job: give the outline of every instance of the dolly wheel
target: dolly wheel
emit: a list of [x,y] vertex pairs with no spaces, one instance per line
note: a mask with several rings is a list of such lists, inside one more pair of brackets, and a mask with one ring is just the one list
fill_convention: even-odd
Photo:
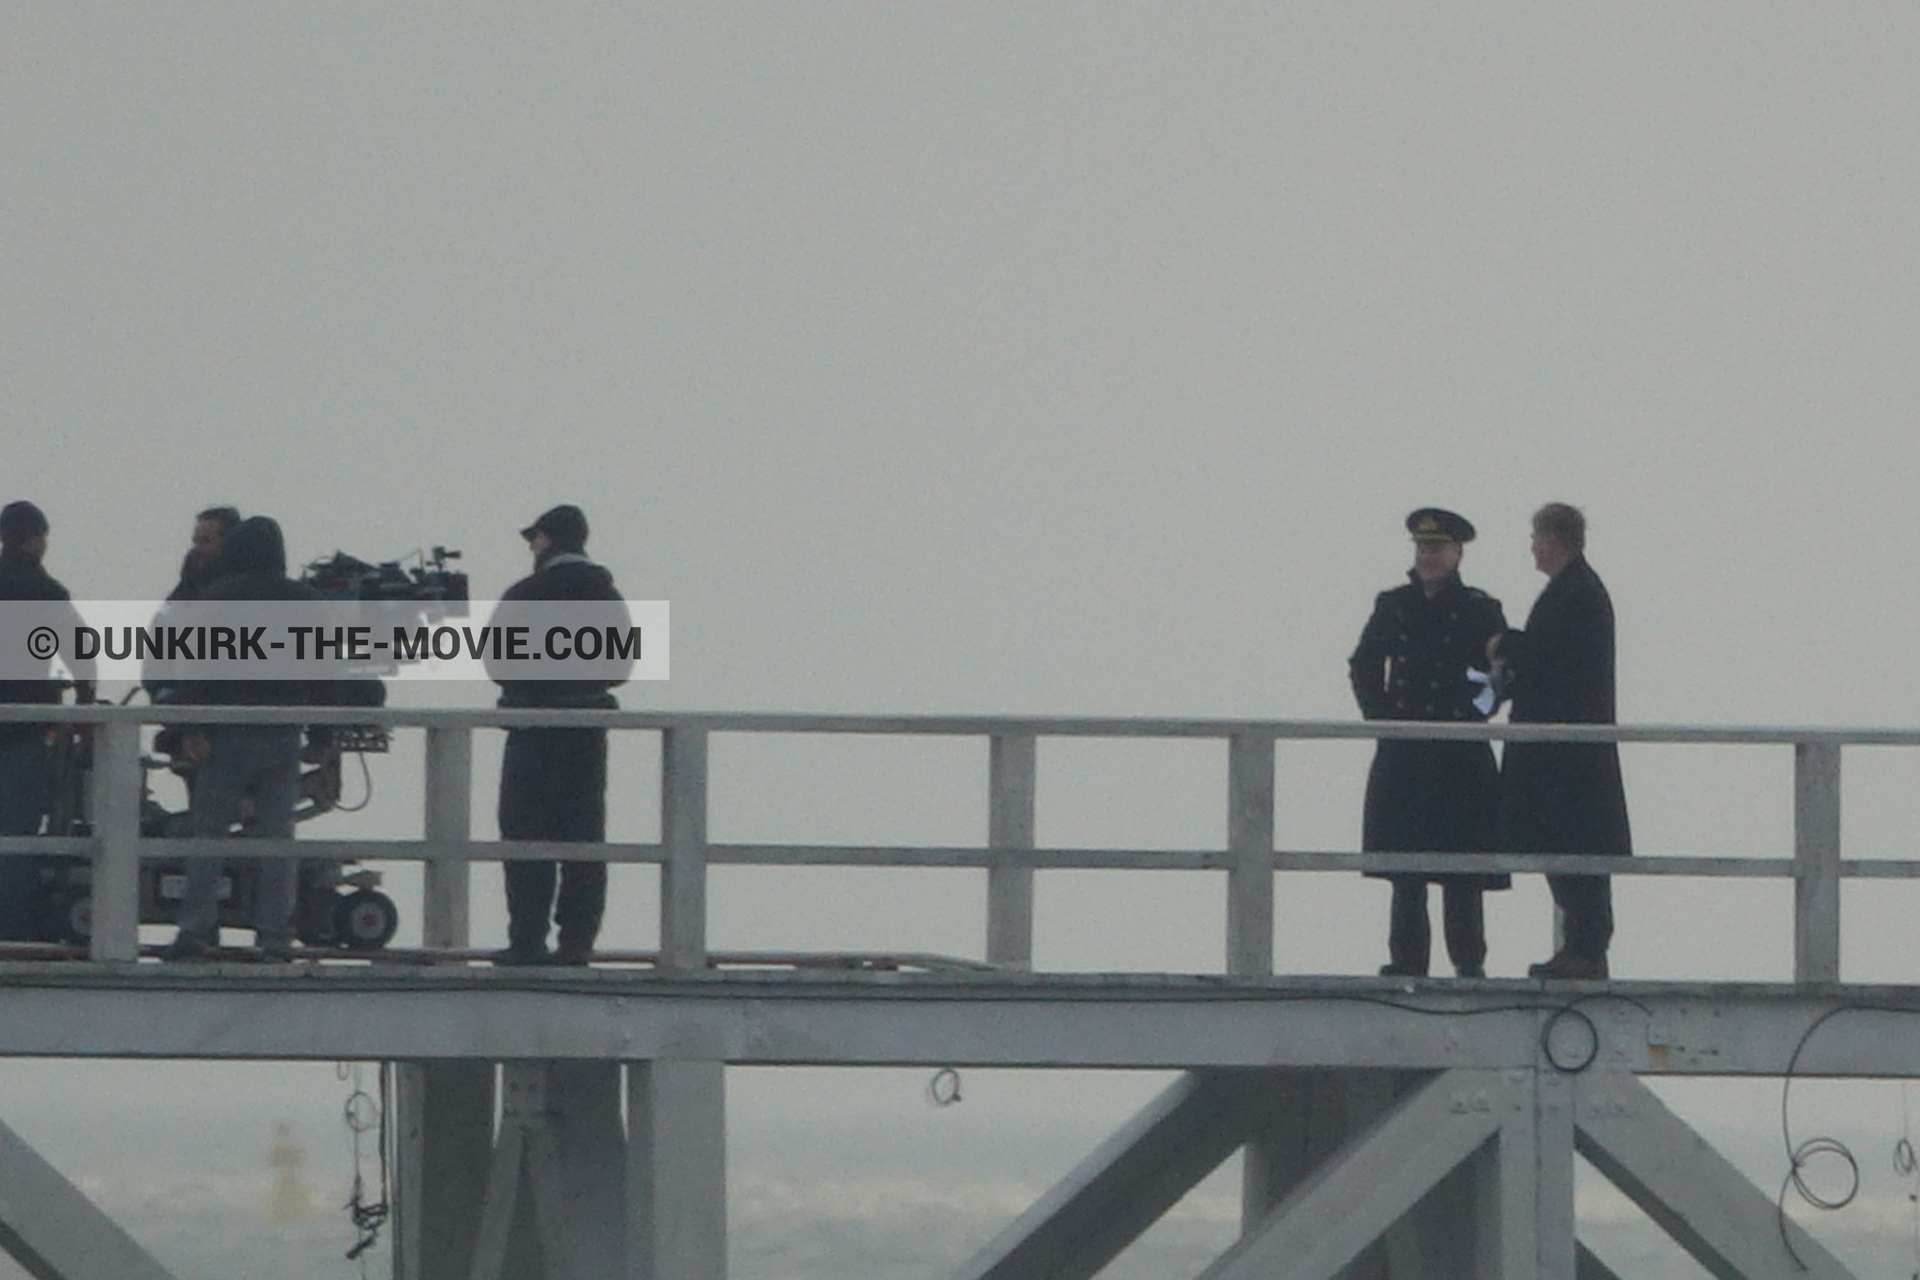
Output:
[[62,941],[75,946],[86,946],[90,944],[92,929],[92,915],[93,905],[90,895],[82,895],[69,901],[60,915],[59,928]]
[[334,907],[335,934],[341,946],[349,950],[376,950],[383,947],[391,940],[398,927],[398,911],[392,900],[381,892],[363,889],[338,897]]

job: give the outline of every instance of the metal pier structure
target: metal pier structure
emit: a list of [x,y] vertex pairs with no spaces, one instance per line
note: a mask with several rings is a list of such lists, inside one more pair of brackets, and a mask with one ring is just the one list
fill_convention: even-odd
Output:
[[[419,840],[145,841],[138,833],[142,725],[189,716],[146,708],[67,708],[63,719],[96,725],[92,834],[7,841],[7,851],[89,858],[94,896],[91,952],[85,963],[0,962],[0,1055],[46,1057],[377,1060],[399,1063],[394,1275],[401,1280],[722,1280],[726,1274],[725,1069],[728,1064],[1173,1069],[1183,1074],[959,1270],[955,1280],[1063,1280],[1092,1276],[1227,1157],[1245,1151],[1242,1231],[1205,1280],[1411,1280],[1417,1278],[1604,1280],[1614,1273],[1577,1240],[1572,1189],[1576,1157],[1584,1158],[1716,1277],[1791,1280],[1849,1273],[1641,1083],[1657,1075],[1888,1077],[1920,1076],[1920,987],[1841,983],[1841,881],[1920,877],[1920,861],[1842,857],[1840,781],[1842,751],[1920,745],[1920,733],[1863,731],[509,711],[195,709],[193,720],[374,722],[426,734],[425,823]],[[1794,981],[1778,984],[1458,982],[1274,974],[1275,893],[1286,904],[1285,872],[1434,867],[1434,855],[1275,850],[1275,742],[1383,736],[1692,743],[1792,752],[1794,836],[1790,857],[1484,855],[1447,867],[1792,879]],[[979,848],[716,844],[707,838],[708,744],[717,734],[959,735],[988,744],[987,843]],[[421,861],[427,964],[161,965],[138,960],[136,870],[164,852]],[[984,872],[987,923],[980,956],[956,964],[727,966],[707,947],[707,869],[727,865],[973,868]],[[584,724],[660,736],[660,840],[587,846],[472,839],[473,733],[502,726]],[[1212,739],[1226,743],[1227,839],[1223,848],[1149,850],[1036,847],[1037,742],[1064,737]],[[554,856],[652,864],[660,871],[660,947],[646,966],[499,970],[466,962],[471,863]],[[1226,875],[1223,973],[1062,975],[1031,971],[1036,871],[1164,868]],[[167,1273],[24,1143],[0,1125],[0,1247],[42,1280],[163,1280]],[[0,707],[0,720],[34,720],[36,709]]]

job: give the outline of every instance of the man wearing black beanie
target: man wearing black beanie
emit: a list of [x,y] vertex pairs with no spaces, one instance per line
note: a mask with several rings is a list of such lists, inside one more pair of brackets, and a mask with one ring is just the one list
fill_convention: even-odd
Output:
[[[500,837],[506,840],[605,841],[606,730],[582,727],[530,727],[509,729],[503,758],[498,810]],[[511,860],[503,863],[509,912],[509,947],[495,956],[497,963],[517,965],[589,963],[605,905],[607,874],[604,861]],[[502,605],[515,601],[623,601],[609,571],[586,557],[587,520],[577,505],[554,506],[521,532],[534,556],[534,571],[502,594]],[[610,689],[624,680],[501,680],[500,707],[617,709],[618,703]],[[550,914],[559,931],[557,951],[546,948]]]

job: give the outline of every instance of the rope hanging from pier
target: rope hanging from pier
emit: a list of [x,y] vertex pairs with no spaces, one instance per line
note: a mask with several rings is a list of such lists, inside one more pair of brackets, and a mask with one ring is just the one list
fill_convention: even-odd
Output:
[[[390,1113],[392,1063],[381,1063],[377,1068],[377,1100],[363,1088],[363,1064],[338,1064],[335,1075],[344,1081],[350,1075],[354,1086],[343,1105],[342,1117],[350,1138],[353,1167],[352,1191],[344,1206],[360,1238],[345,1253],[346,1260],[359,1262],[363,1278],[367,1273],[367,1254],[377,1242],[380,1231],[391,1214],[388,1117]],[[378,1200],[366,1200],[363,1142],[370,1133],[377,1153]]]

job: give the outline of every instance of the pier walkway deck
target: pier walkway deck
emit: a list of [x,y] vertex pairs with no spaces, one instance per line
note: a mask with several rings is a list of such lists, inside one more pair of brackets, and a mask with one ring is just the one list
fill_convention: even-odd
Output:
[[[84,959],[0,959],[0,1056],[379,1060],[400,1064],[395,1274],[403,1280],[722,1280],[725,1274],[725,1066],[884,1065],[1174,1069],[1185,1074],[962,1270],[972,1280],[1090,1278],[1195,1183],[1237,1150],[1246,1152],[1244,1232],[1206,1279],[1612,1276],[1578,1240],[1571,1193],[1576,1153],[1627,1193],[1715,1276],[1844,1277],[1842,1266],[1657,1101],[1642,1075],[1920,1077],[1920,986],[1842,983],[1840,886],[1845,879],[1920,879],[1920,860],[1843,857],[1840,782],[1843,752],[1920,746],[1920,733],[1868,730],[477,711],[66,708],[63,719],[95,726],[90,831],[9,842],[5,852],[86,858],[92,871],[92,937]],[[1458,856],[1275,848],[1276,742],[1383,737],[1605,740],[1792,752],[1792,856],[1734,857],[1665,852],[1625,860],[1518,854]],[[1274,908],[1290,871],[1461,869],[1791,880],[1791,983],[1438,981],[1274,974]],[[139,835],[142,725],[185,719],[368,722],[425,735],[424,823],[418,840],[157,841]],[[969,736],[987,743],[986,843],[977,847],[720,844],[707,835],[709,741],[718,734]],[[362,963],[162,965],[139,959],[136,877],[141,860],[166,854],[418,861],[424,865],[423,947]],[[708,871],[718,865],[974,868],[984,873],[986,933],[978,957],[721,955],[707,946]],[[491,727],[583,723],[660,738],[659,840],[586,846],[473,840],[473,734]],[[1038,742],[1055,737],[1215,739],[1226,744],[1226,840],[1220,849],[1039,848],[1034,840]],[[471,863],[560,855],[659,867],[659,950],[583,969],[495,969],[473,959],[468,920]],[[1222,973],[1033,973],[1034,876],[1055,869],[1167,869],[1225,876]],[[40,1276],[81,1280],[165,1275],[15,1138],[0,1133],[0,1245]],[[45,710],[12,707],[0,721],[44,718]]]

